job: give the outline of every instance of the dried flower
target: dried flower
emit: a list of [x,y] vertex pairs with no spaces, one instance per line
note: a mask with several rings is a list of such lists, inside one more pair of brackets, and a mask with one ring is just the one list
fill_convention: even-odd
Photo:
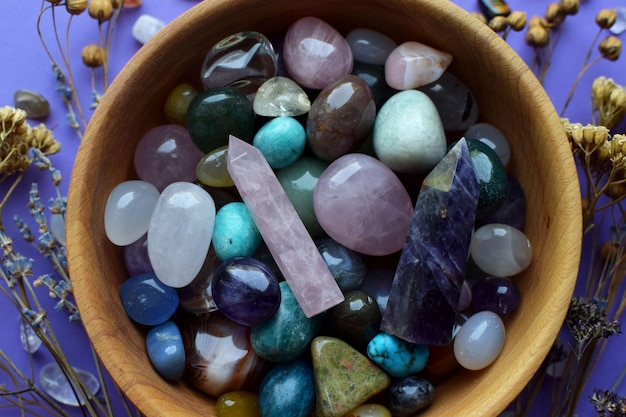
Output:
[[566,318],[566,323],[570,330],[577,345],[578,352],[581,354],[592,341],[602,338],[607,338],[613,335],[621,333],[620,323],[616,320],[607,321],[606,301],[596,299],[586,300],[581,297],[573,297]]
[[622,45],[621,41],[618,37],[614,36],[609,36],[603,40],[598,47],[600,52],[603,57],[611,61],[616,61],[619,57],[621,53]]
[[608,29],[612,27],[615,22],[617,18],[617,14],[615,10],[611,9],[603,9],[598,12],[596,16],[596,23],[600,28],[604,29]]
[[70,14],[74,15],[78,15],[85,11],[87,9],[88,5],[88,0],[66,0],[65,5],[66,5],[66,9]]
[[599,117],[599,124],[612,128],[621,122],[626,115],[626,88],[615,83],[612,79],[604,77],[597,77],[593,82],[591,90],[592,112],[595,113],[597,112]]
[[598,417],[626,417],[626,398],[618,395],[614,392],[609,390],[603,390],[595,389],[590,398],[590,402],[594,405]]
[[84,47],[82,51],[82,60],[85,65],[89,67],[94,68],[101,67],[104,63],[106,58],[106,54],[104,50],[101,46],[94,44],[89,44]]
[[539,48],[547,46],[549,42],[550,38],[550,34],[548,30],[544,27],[540,25],[534,25],[529,27],[526,33],[525,40],[528,45],[535,48]]
[[497,33],[504,32],[508,27],[508,25],[507,18],[503,16],[496,16],[490,20],[488,24],[488,25],[493,31]]
[[561,10],[567,15],[574,15],[578,12],[579,8],[579,0],[561,0],[560,5]]
[[508,24],[512,30],[517,31],[521,31],[526,27],[527,21],[526,13],[519,11],[514,11],[506,18]]
[[93,18],[102,21],[107,21],[111,18],[113,14],[114,8],[110,0],[92,0],[88,8],[89,15]]
[[559,25],[564,21],[565,17],[565,13],[561,4],[559,3],[553,3],[549,4],[545,14],[545,18],[548,23],[549,27],[555,27]]

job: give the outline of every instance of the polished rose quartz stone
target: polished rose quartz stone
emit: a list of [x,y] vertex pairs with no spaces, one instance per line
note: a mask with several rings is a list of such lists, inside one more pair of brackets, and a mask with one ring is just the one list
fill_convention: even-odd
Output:
[[354,153],[345,155],[334,161],[323,173],[319,179],[314,192],[314,210],[320,224],[326,233],[337,242],[350,249],[367,255],[380,256],[387,255],[401,250],[404,245],[413,213],[412,202],[405,188],[392,170],[376,159],[367,155]]
[[330,25],[318,18],[312,17],[306,17],[298,20],[290,26],[285,37],[283,49],[284,62],[290,76],[303,87],[315,89],[322,89],[327,86],[338,81],[345,76],[351,73],[353,64],[353,54],[346,39]]

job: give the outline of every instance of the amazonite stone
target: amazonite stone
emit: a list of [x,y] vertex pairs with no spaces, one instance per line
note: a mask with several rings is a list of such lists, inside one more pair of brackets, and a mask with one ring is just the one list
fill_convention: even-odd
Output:
[[409,343],[395,336],[384,333],[380,333],[371,340],[367,347],[367,351],[368,357],[386,371],[390,375],[394,377],[402,377],[419,372],[425,367],[429,356],[429,351],[427,345]]
[[442,123],[436,107],[427,95],[417,90],[406,90],[393,95],[381,108],[376,118],[373,133],[373,146],[378,159],[394,171],[405,173],[424,173],[429,171],[443,158],[447,150],[446,138]]
[[471,316],[461,327],[454,339],[454,354],[460,365],[469,370],[477,370],[482,369],[491,364],[497,357],[500,353],[503,347],[505,339],[505,328],[501,319],[496,313],[489,311],[482,311]]
[[278,309],[272,318],[260,325],[252,327],[250,336],[252,347],[259,356],[273,362],[289,362],[301,355],[308,347],[311,341],[319,332],[322,325],[323,315],[307,318],[299,305],[287,283],[283,281],[279,284],[281,296],[281,301]]
[[303,153],[306,143],[306,135],[304,127],[294,118],[285,116],[274,118],[261,127],[254,137],[253,141],[253,145],[260,150],[270,166],[275,169],[285,168],[295,162]]
[[148,254],[155,273],[164,284],[176,288],[181,288],[191,283],[201,269],[208,252],[214,227],[215,213],[215,205],[211,196],[202,188],[192,183],[182,182],[175,182],[165,188],[158,199],[151,218],[148,230]]
[[318,221],[314,211],[313,195],[315,187],[327,164],[319,159],[308,156],[303,156],[291,165],[276,172],[277,178],[306,228],[310,235],[314,238],[321,237],[325,233]]
[[290,363],[282,364],[276,366],[268,372],[262,381],[259,391],[259,409],[261,417],[276,417],[280,416],[299,417],[307,417],[313,409],[315,398],[315,383],[313,370],[309,364],[301,359]]
[[107,236],[111,242],[119,246],[126,246],[140,239],[148,230],[150,218],[159,198],[159,192],[155,186],[148,182],[139,180],[129,180],[121,183],[114,188],[109,195],[105,208],[104,224]]
[[251,257],[256,251],[261,241],[261,235],[244,203],[238,202],[233,202],[225,205],[217,211],[215,218],[212,240],[214,250],[216,254],[220,259],[225,260],[235,257]]

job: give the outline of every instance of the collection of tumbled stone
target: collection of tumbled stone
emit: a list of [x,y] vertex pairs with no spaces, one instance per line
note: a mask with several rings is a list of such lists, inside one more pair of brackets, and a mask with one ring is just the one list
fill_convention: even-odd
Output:
[[479,370],[494,361],[505,343],[503,317],[516,311],[521,295],[511,278],[529,265],[533,250],[522,231],[526,203],[520,185],[504,171],[511,154],[505,136],[496,127],[478,121],[478,108],[470,92],[447,68],[453,57],[415,41],[398,44],[380,33],[356,28],[345,37],[318,18],[306,17],[294,23],[283,38],[272,40],[257,32],[236,33],[219,42],[208,53],[202,67],[202,92],[185,83],[173,88],[163,108],[168,124],[151,129],[139,142],[133,159],[139,180],[125,181],[112,191],[105,210],[105,228],[111,242],[124,247],[124,259],[130,276],[119,292],[130,319],[150,327],[145,341],[150,362],[163,378],[174,381],[184,377],[198,389],[217,398],[218,416],[308,416],[315,408],[318,416],[410,416],[429,405],[434,396],[433,383],[447,376],[456,365]]

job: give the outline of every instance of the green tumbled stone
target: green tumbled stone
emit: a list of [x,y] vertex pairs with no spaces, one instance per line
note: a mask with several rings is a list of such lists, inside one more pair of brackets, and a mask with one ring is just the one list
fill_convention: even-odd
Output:
[[321,336],[314,339],[311,345],[311,350],[316,384],[317,404],[317,417],[341,417],[376,394],[384,390],[389,386],[391,381],[389,376],[366,357],[344,342],[332,337]]
[[251,104],[243,94],[233,88],[225,87],[208,88],[200,93],[190,102],[187,113],[187,125],[193,142],[198,148],[207,153],[217,148],[228,144],[229,135],[233,135],[242,140],[249,142],[253,139],[255,116]]
[[178,85],[172,90],[170,92],[167,97],[163,107],[164,116],[168,122],[185,126],[187,123],[187,112],[189,105],[193,99],[198,93],[197,89],[188,83],[183,83]]
[[467,144],[480,188],[480,192],[476,217],[478,219],[488,216],[495,212],[502,204],[505,200],[508,188],[508,179],[505,167],[496,153],[487,145],[479,140],[471,139],[467,139]]

